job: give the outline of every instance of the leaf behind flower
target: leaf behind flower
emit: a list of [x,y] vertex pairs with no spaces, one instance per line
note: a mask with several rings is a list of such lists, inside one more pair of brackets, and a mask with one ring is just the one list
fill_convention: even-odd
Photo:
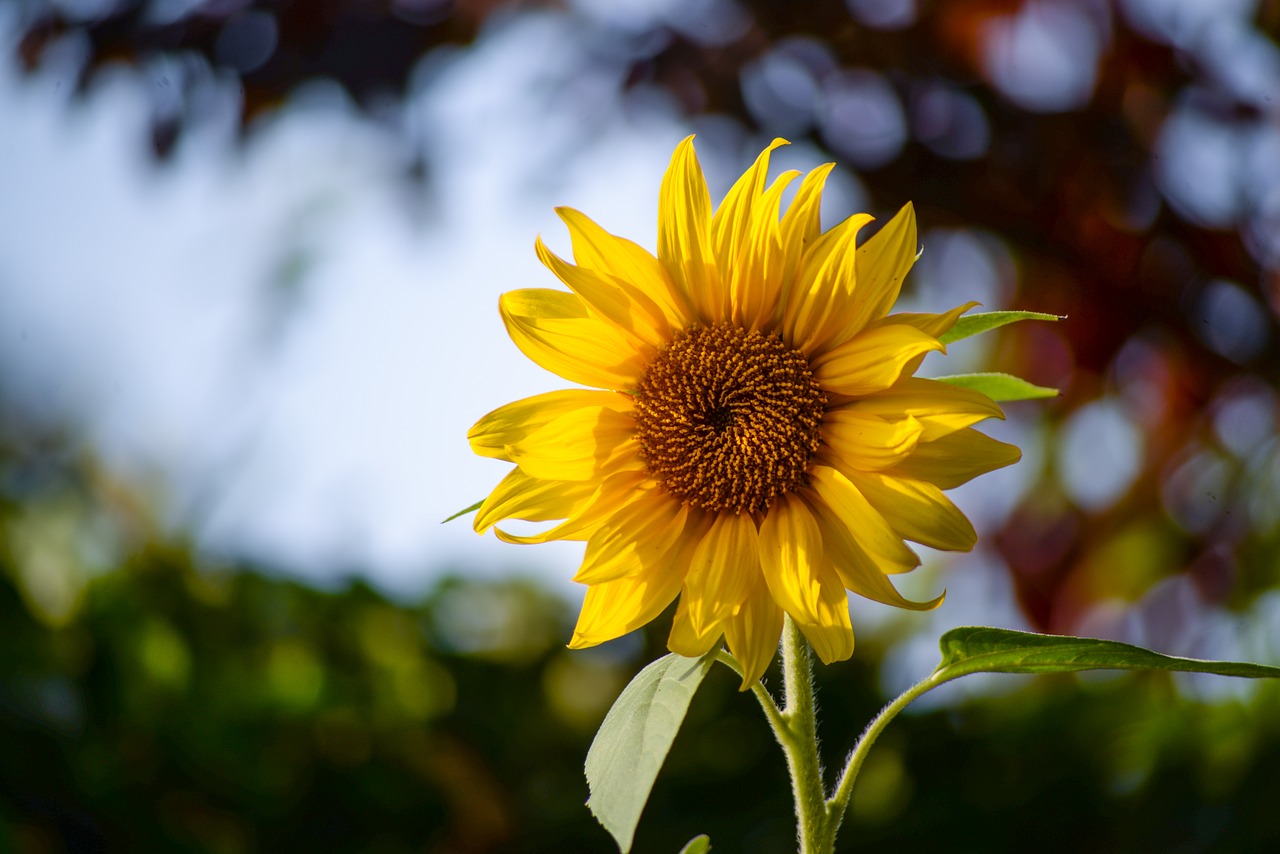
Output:
[[978,391],[998,402],[1002,402],[1055,397],[1061,392],[1054,388],[1038,386],[1015,376],[1004,373],[990,372],[992,373],[973,373],[934,377],[938,381]]
[[940,639],[942,660],[935,672],[940,682],[979,672],[1004,673],[1030,673],[1071,672],[1100,669],[1123,670],[1157,670],[1206,673],[1247,678],[1280,678],[1280,667],[1245,662],[1207,661],[1166,655],[1122,642],[1069,636],[1039,634],[987,627],[960,627],[947,632]]
[[716,660],[714,650],[698,660],[671,653],[646,666],[623,690],[606,716],[588,752],[584,768],[590,792],[587,804],[597,819],[614,838],[624,854],[630,850],[635,830],[656,778],[696,691]]
[[1008,324],[1025,320],[1058,321],[1066,317],[1047,313],[1027,311],[997,311],[979,313],[960,317],[952,328],[938,339],[944,344],[949,344]]
[[469,514],[478,510],[484,503],[484,498],[468,507],[457,512],[444,519],[441,524],[443,524],[465,515]]

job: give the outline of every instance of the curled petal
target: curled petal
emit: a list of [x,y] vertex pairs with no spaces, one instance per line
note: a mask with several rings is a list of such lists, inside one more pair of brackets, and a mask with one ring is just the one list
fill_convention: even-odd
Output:
[[482,504],[475,516],[473,526],[477,533],[483,534],[496,523],[508,519],[536,522],[566,519],[578,512],[589,502],[598,487],[591,483],[568,483],[535,479],[517,468],[509,472]]
[[877,472],[847,472],[849,479],[886,520],[895,533],[902,537],[932,548],[951,551],[970,551],[976,543],[977,534],[968,519],[942,492],[938,487],[928,482]]
[[[615,509],[638,496],[642,490],[650,485],[647,475],[642,471],[625,470],[607,477],[601,482],[593,481],[567,482],[570,494],[581,495],[578,489],[594,488],[588,497],[579,501],[561,524],[540,533],[529,535],[516,535],[495,527],[495,535],[504,542],[523,544],[543,543],[556,540],[587,540],[591,534]],[[477,517],[484,513],[486,506],[482,506]],[[512,516],[507,518],[524,518]]]
[[569,230],[575,259],[580,266],[629,285],[641,291],[659,307],[671,330],[686,327],[693,319],[692,308],[687,294],[682,287],[677,286],[658,259],[634,242],[612,234],[602,228],[587,216],[571,208],[562,207],[555,209]]
[[864,542],[847,528],[843,519],[819,498],[810,502],[822,528],[824,549],[843,585],[851,591],[865,598],[898,608],[918,611],[931,610],[941,604],[945,597],[945,593],[928,602],[916,602],[905,598],[894,587],[885,573],[885,567],[864,546]]
[[1021,457],[1021,451],[1016,446],[998,441],[970,427],[952,432],[931,441],[919,444],[911,455],[896,466],[894,472],[936,485],[942,489],[949,489],[963,484],[977,476],[1016,463]]
[[924,428],[919,440],[923,443],[929,442],[988,418],[1005,418],[1002,409],[987,396],[977,391],[923,378],[907,377],[888,388],[848,404],[849,408],[867,414],[893,419],[909,416],[918,419]]
[[919,557],[911,551],[851,481],[841,472],[827,466],[818,465],[813,467],[810,473],[813,488],[833,517],[840,522],[844,531],[853,532],[861,551],[868,555],[883,572],[894,574],[908,571],[919,565]]
[[634,341],[638,350],[650,358],[669,337],[670,328],[656,303],[639,289],[605,276],[593,270],[568,263],[550,251],[539,237],[535,241],[535,250],[540,260],[585,303],[593,314],[611,323],[619,331]]
[[573,294],[547,289],[527,289],[508,292],[500,297],[499,308],[509,335],[518,348],[535,363],[569,381],[599,388],[623,390],[634,388],[646,365],[645,354],[637,350],[629,339],[613,326],[589,314],[582,300]]
[[910,326],[902,325],[891,325],[871,329],[824,354],[814,361],[815,375],[824,388],[839,394],[854,396],[865,396],[888,389],[902,377],[908,365],[916,358],[931,351],[945,350],[944,346],[935,338]]
[[894,324],[911,326],[935,338],[939,338],[952,329],[960,317],[971,309],[981,304],[975,301],[970,301],[943,313],[898,313],[887,316],[873,324],[875,327]]

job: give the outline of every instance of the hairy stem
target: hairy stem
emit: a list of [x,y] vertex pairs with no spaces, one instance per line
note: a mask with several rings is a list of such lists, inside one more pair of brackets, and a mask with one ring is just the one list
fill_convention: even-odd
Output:
[[883,708],[863,732],[850,755],[833,794],[826,804],[827,825],[832,843],[849,805],[855,780],[869,751],[884,728],[911,702],[949,679],[941,678],[935,673],[910,688]]
[[785,753],[791,777],[797,818],[800,854],[830,854],[835,836],[827,831],[828,817],[818,745],[810,648],[798,627],[788,616],[785,621],[782,641],[785,697],[786,704],[781,716],[783,728],[775,733]]

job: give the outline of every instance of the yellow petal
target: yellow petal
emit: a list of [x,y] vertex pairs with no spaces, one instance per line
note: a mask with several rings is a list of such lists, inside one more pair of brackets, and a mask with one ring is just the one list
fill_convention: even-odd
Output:
[[814,496],[810,503],[822,529],[824,550],[844,586],[865,598],[895,607],[916,611],[931,610],[941,604],[945,597],[945,593],[927,602],[917,602],[906,599],[896,590],[885,573],[887,569],[867,551],[864,540],[849,530],[833,509],[827,506],[822,499]]
[[649,622],[659,615],[679,593],[682,580],[681,575],[662,566],[653,566],[639,573],[589,587],[569,647],[575,649],[591,646],[617,638]]
[[981,474],[1013,464],[1021,458],[1021,450],[1015,446],[993,439],[971,428],[955,431],[929,442],[920,442],[911,456],[896,466],[894,472],[934,484],[942,489],[949,489],[960,485]]
[[708,323],[723,321],[727,309],[710,237],[711,202],[703,173],[696,157],[690,135],[677,146],[660,188],[657,257],[673,279],[688,295],[698,319]]
[[731,318],[746,329],[757,331],[767,324],[776,312],[781,291],[784,257],[780,236],[778,214],[782,192],[799,173],[793,170],[782,174],[759,199],[752,210],[750,227],[742,242],[737,262],[727,268]]
[[543,543],[555,540],[586,540],[596,528],[617,509],[635,497],[641,489],[651,488],[652,484],[645,471],[626,470],[606,477],[603,481],[559,482],[566,487],[572,487],[571,494],[581,496],[578,490],[593,489],[586,499],[579,499],[572,511],[561,524],[540,533],[528,535],[516,535],[495,527],[495,535],[504,542],[523,544]]
[[677,607],[672,623],[667,645],[670,651],[688,657],[699,657],[709,652],[723,634],[725,621],[729,619],[729,615],[711,624],[699,628],[695,628],[690,617],[687,597],[682,596]]
[[935,338],[939,338],[952,329],[959,318],[968,311],[981,304],[975,301],[971,301],[943,313],[898,313],[886,316],[872,325],[877,326],[897,324],[911,326]]
[[637,342],[639,350],[650,358],[662,344],[669,340],[670,327],[658,306],[643,291],[616,280],[612,280],[591,269],[570,264],[551,252],[539,237],[535,241],[535,250],[540,260],[581,299],[595,315],[608,321]]
[[763,579],[757,578],[751,592],[734,614],[724,622],[724,632],[727,645],[730,651],[737,659],[743,670],[743,677],[740,690],[746,690],[762,676],[777,650],[783,623],[782,612],[770,593]]
[[857,283],[852,304],[845,316],[845,323],[829,343],[835,346],[857,335],[866,326],[884,317],[896,301],[905,278],[917,257],[918,244],[916,224],[913,206],[908,202],[894,218],[856,250]]
[[[674,615],[667,646],[672,652],[689,657],[698,657],[709,651],[723,634],[723,620],[695,630],[689,616],[689,596],[682,595]],[[678,572],[682,581],[686,578],[694,553],[710,529],[714,516],[698,511],[691,511],[686,527],[667,562],[674,572]]]
[[[768,295],[776,295],[781,275],[781,248],[778,229],[778,212],[781,195],[787,185],[798,173],[792,172],[780,177],[766,193],[765,187],[771,151],[787,143],[785,139],[774,139],[729,191],[712,219],[711,237],[714,254],[728,298],[729,317],[744,327],[755,330],[768,318],[763,314]],[[774,305],[768,305],[770,314]]]
[[846,475],[899,536],[932,548],[951,551],[970,551],[977,541],[976,532],[966,516],[933,484],[910,478],[876,472],[862,472],[850,471]]
[[675,544],[685,526],[688,508],[661,488],[640,492],[634,500],[615,511],[596,528],[588,541],[582,565],[572,580],[586,584],[596,584],[639,572],[660,563]]
[[624,469],[639,469],[644,466],[638,441],[635,437],[636,425],[632,412],[602,406],[588,406],[575,409],[553,419],[509,447],[509,455],[530,476],[542,479],[571,481],[594,480],[605,474]]
[[828,448],[824,453],[835,457],[841,470],[879,471],[898,464],[905,460],[915,449],[923,428],[918,420],[910,416],[896,421],[888,421],[880,417],[863,413],[846,405],[832,409],[823,416],[822,437]]
[[628,284],[640,290],[660,308],[671,330],[687,327],[694,318],[687,293],[673,281],[657,258],[632,241],[609,233],[584,214],[571,208],[561,207],[555,210],[569,229],[575,259],[580,266]]
[[919,558],[892,529],[885,519],[867,500],[852,482],[841,472],[828,466],[816,465],[810,469],[811,484],[824,504],[847,531],[851,533],[863,551],[888,573],[906,572],[919,565]]
[[597,490],[597,485],[589,483],[568,483],[534,479],[517,468],[510,471],[481,505],[472,523],[476,532],[482,534],[495,524],[506,519],[540,522],[569,518],[586,504]]
[[646,365],[645,358],[622,333],[607,323],[590,315],[580,298],[570,293],[545,289],[526,289],[504,293],[498,305],[509,335],[518,348],[535,363],[569,381],[600,388],[624,390],[634,388]]
[[783,317],[783,337],[795,347],[808,353],[814,352],[829,339],[837,326],[846,322],[845,315],[855,284],[855,248],[857,232],[873,218],[866,214],[858,214],[848,218],[816,239],[802,256],[794,279],[787,291],[787,302]]
[[822,191],[825,181],[835,164],[827,163],[813,169],[806,176],[781,221],[780,228],[781,241],[784,249],[783,270],[783,286],[782,305],[786,305],[787,295],[805,249],[811,247],[821,234],[820,207]]
[[746,598],[756,575],[760,573],[758,536],[755,524],[749,514],[722,513],[714,519],[709,530],[694,549],[681,602],[686,603],[694,630],[700,634],[709,626],[729,616]]
[[824,389],[849,396],[862,396],[885,390],[898,381],[907,365],[918,356],[931,351],[946,349],[937,339],[912,327],[903,325],[892,325],[870,329],[822,355],[814,361],[815,375]]
[[612,408],[622,412],[633,411],[632,397],[614,392],[582,389],[565,389],[532,396],[504,405],[482,417],[467,433],[472,451],[478,455],[512,461],[510,454],[511,447],[541,427],[560,416],[581,408],[596,407]]
[[761,525],[760,532],[761,566],[768,589],[773,598],[796,622],[825,664],[848,658],[852,654],[854,641],[844,586],[828,566],[821,529],[809,506],[797,497],[786,495],[775,501]]
[[987,396],[979,392],[924,378],[906,377],[891,387],[848,404],[851,409],[893,420],[908,416],[915,417],[923,426],[920,442],[929,442],[988,418],[1005,418],[1001,408]]
[[757,204],[765,186],[771,151],[788,143],[785,139],[775,138],[757,158],[754,164],[735,182],[726,195],[711,221],[711,239],[716,261],[720,268],[727,270],[738,261],[752,226],[753,218],[753,206]]

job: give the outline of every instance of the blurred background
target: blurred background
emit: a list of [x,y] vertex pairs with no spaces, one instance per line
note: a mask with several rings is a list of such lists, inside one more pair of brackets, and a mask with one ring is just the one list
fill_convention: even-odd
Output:
[[[564,649],[583,590],[570,583],[581,546],[507,547],[442,519],[486,494],[506,467],[470,455],[464,432],[485,411],[562,383],[523,360],[504,335],[495,304],[502,290],[553,285],[531,251],[535,234],[568,251],[553,205],[569,204],[652,249],[659,179],[676,141],[692,132],[716,199],[774,135],[794,142],[774,156],[779,170],[835,161],[823,220],[916,204],[924,250],[901,305],[935,311],[966,301],[1068,315],[960,343],[925,371],[1006,370],[1064,390],[1055,401],[1011,404],[991,433],[1024,447],[1024,461],[955,492],[982,536],[974,555],[933,555],[902,587],[917,598],[948,589],[947,604],[926,616],[852,602],[859,651],[818,674],[828,765],[836,765],[880,704],[934,667],[939,633],[969,623],[1117,638],[1178,655],[1280,662],[1280,2],[1272,0],[565,0],[12,0],[0,5],[0,851],[609,851],[613,844],[586,811],[581,764],[597,724],[630,675],[662,652],[668,618],[600,649]],[[1280,689],[1224,679],[1089,675],[1052,678],[995,677],[952,685],[890,728],[864,770],[841,850],[1270,852],[1280,847]],[[639,828],[637,851],[673,851],[704,831],[719,851],[788,851],[794,831],[783,763],[754,704],[718,671],[700,692]]]

